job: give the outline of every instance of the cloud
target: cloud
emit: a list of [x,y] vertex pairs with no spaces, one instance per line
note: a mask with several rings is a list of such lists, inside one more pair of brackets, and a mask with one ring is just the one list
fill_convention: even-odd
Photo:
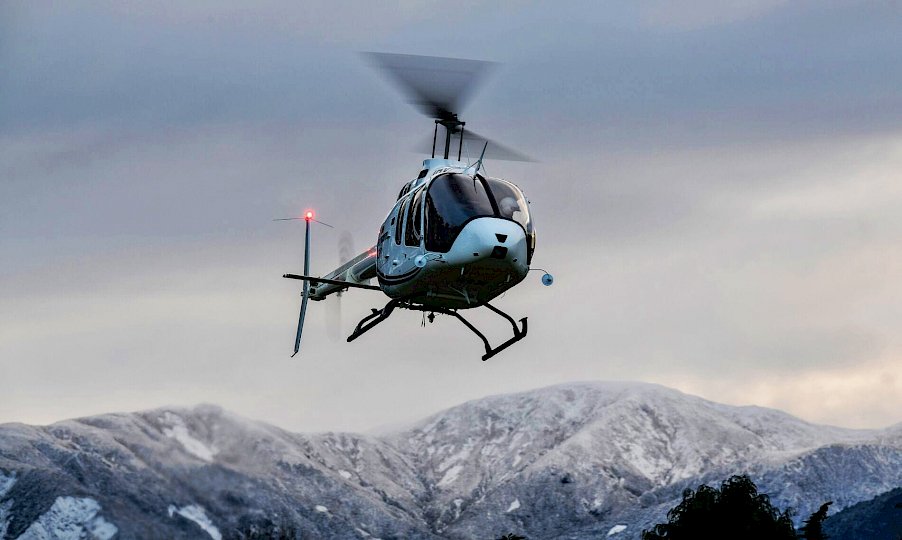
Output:
[[882,428],[899,423],[898,396],[902,388],[898,375],[902,366],[897,350],[894,356],[883,357],[870,362],[836,369],[825,368],[791,377],[762,374],[739,385],[727,378],[721,378],[715,374],[702,378],[691,378],[678,382],[671,380],[668,382],[687,392],[701,395],[713,400],[736,405],[754,405],[771,407],[789,411],[811,422],[865,428]]
[[[648,2],[635,5],[479,6],[448,15],[433,6],[362,11],[347,4],[67,4],[62,6],[4,5],[1,53],[10,69],[0,74],[0,295],[2,420],[46,421],[73,415],[209,400],[294,429],[355,429],[409,419],[465,399],[570,380],[649,379],[711,397],[782,406],[811,419],[858,426],[889,422],[902,394],[884,375],[897,367],[902,233],[900,170],[900,38],[889,5],[755,3],[676,6]],[[336,262],[339,230],[353,230],[358,249],[370,245],[401,184],[416,174],[421,156],[406,151],[432,128],[355,55],[357,49],[460,56],[506,62],[464,113],[468,125],[538,157],[540,164],[487,163],[488,171],[521,184],[530,198],[540,237],[535,264],[556,274],[555,287],[541,287],[537,273],[498,302],[513,314],[531,317],[528,341],[483,364],[479,342],[460,325],[442,318],[422,329],[419,314],[402,313],[354,344],[328,341],[324,305],[313,303],[302,359],[288,360],[297,314],[297,286],[278,276],[300,265],[300,229],[271,221],[312,205],[338,231],[316,231],[313,272],[325,272]],[[362,292],[342,298],[346,326],[383,300]],[[472,314],[495,341],[507,330],[494,316]],[[846,404],[817,409],[822,389]]]
[[[337,122],[384,122],[407,110],[353,53],[361,49],[483,58],[508,62],[470,109],[482,123],[521,118],[519,127],[542,126],[533,136],[541,143],[572,144],[574,124],[584,126],[591,139],[621,145],[637,138],[711,140],[766,133],[767,137],[892,127],[899,124],[898,69],[902,45],[893,21],[898,8],[876,5],[806,3],[772,8],[770,2],[717,4],[724,8],[666,3],[682,13],[742,12],[746,6],[762,15],[693,32],[663,33],[644,24],[641,11],[663,9],[664,4],[649,1],[634,7],[591,3],[562,5],[551,11],[540,6],[476,6],[479,18],[420,5],[361,10],[350,4],[317,3],[298,5],[263,2],[252,9],[232,4],[178,6],[162,3],[20,6],[9,19],[6,78],[1,86],[0,117],[7,128],[97,121],[149,125],[278,119],[320,125]],[[455,31],[457,19],[470,31]]]
[[667,2],[663,1],[646,2],[642,5],[645,20],[651,26],[680,30],[690,30],[737,22],[761,16],[788,4],[787,0],[767,0],[751,1],[729,0],[725,1]]

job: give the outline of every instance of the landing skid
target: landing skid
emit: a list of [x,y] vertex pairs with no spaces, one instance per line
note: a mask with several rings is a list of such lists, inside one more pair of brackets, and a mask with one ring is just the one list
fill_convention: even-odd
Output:
[[372,313],[362,319],[346,341],[350,342],[354,340],[388,318],[396,308],[433,313],[439,313],[456,317],[461,322],[481,339],[485,347],[486,352],[482,357],[483,362],[494,356],[525,337],[527,333],[527,317],[521,318],[519,327],[513,318],[504,312],[487,303],[482,305],[504,318],[511,324],[514,336],[493,349],[487,338],[474,326],[468,321],[456,310],[441,308],[430,308],[410,303],[399,299],[395,299],[388,302],[382,310],[372,309]]

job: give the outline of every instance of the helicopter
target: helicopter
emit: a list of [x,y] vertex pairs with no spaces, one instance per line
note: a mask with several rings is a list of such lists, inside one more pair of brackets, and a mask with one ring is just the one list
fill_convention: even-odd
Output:
[[[283,274],[284,278],[304,281],[293,357],[299,352],[308,300],[318,301],[351,289],[382,291],[390,300],[361,319],[346,341],[352,342],[389,317],[397,309],[422,311],[431,324],[437,314],[455,317],[482,340],[485,350],[483,362],[527,336],[527,316],[516,320],[489,302],[525,280],[536,249],[536,233],[529,209],[529,202],[520,188],[510,181],[488,176],[484,171],[485,158],[528,161],[527,157],[468,130],[458,115],[462,102],[493,63],[475,60],[385,53],[366,53],[424,114],[434,119],[431,157],[424,160],[417,176],[404,184],[391,210],[380,227],[376,244],[322,277],[310,276],[310,223],[321,223],[310,209],[300,218],[283,218],[305,220],[304,274]],[[461,315],[460,311],[483,307],[504,318],[512,326],[513,336],[494,348],[484,334]],[[476,162],[462,161],[464,145],[483,143],[480,155]],[[541,281],[551,286],[553,277],[546,272]],[[436,157],[436,148],[444,150]],[[457,160],[452,154],[456,146]]]

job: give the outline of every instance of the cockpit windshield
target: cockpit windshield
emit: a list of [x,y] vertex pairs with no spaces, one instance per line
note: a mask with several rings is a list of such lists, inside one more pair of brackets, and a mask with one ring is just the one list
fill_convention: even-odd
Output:
[[446,174],[435,179],[430,183],[426,198],[426,249],[430,251],[447,252],[466,223],[476,217],[491,217],[495,215],[494,207],[482,181],[471,177],[458,174]]
[[460,174],[445,174],[434,179],[429,185],[425,200],[426,212],[426,250],[438,252],[447,252],[460,232],[469,221],[478,217],[498,217],[514,221],[523,226],[526,233],[530,234],[532,230],[526,200],[516,186],[501,180],[467,176]]

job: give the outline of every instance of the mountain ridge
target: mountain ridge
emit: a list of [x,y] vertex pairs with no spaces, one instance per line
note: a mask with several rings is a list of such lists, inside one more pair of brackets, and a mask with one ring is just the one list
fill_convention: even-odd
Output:
[[[650,383],[582,381],[472,400],[433,414],[402,429],[382,435],[341,432],[296,433],[204,403],[193,407],[164,407],[132,413],[109,413],[36,426],[14,423],[0,425],[0,472],[10,485],[0,496],[0,531],[10,537],[30,538],[27,533],[53,511],[88,528],[141,537],[141,533],[178,538],[204,535],[242,538],[255,531],[298,530],[320,537],[481,538],[513,531],[534,538],[581,538],[614,532],[622,539],[663,518],[685,487],[721,480],[729,474],[747,472],[779,503],[791,503],[803,516],[822,502],[807,496],[816,493],[837,501],[835,509],[877,496],[884,487],[902,485],[902,439],[894,428],[859,430],[813,424],[771,408],[724,405]],[[881,475],[877,483],[867,475]]]

